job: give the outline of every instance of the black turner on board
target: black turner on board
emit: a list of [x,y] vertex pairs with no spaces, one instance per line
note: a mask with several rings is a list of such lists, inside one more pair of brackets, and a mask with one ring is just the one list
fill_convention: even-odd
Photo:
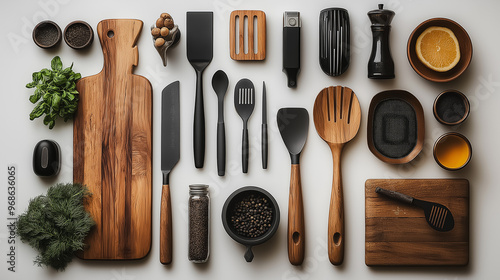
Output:
[[375,191],[380,194],[384,195],[394,200],[403,202],[412,205],[419,207],[424,210],[425,217],[430,227],[438,231],[451,231],[454,227],[454,219],[452,214],[450,210],[445,206],[438,203],[430,202],[422,200],[417,199],[412,197],[398,192],[377,187]]
[[210,63],[213,57],[213,12],[187,12],[186,18],[187,40],[187,57],[196,72],[196,91],[194,115],[193,137],[194,159],[196,168],[202,168],[204,164],[205,146],[205,119],[204,112],[203,89],[202,74],[205,69]]

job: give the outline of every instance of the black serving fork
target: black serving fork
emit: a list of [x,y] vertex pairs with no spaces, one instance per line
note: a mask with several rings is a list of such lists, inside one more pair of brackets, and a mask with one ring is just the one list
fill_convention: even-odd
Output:
[[247,124],[248,120],[252,113],[254,109],[255,103],[255,91],[253,83],[248,79],[244,78],[239,81],[238,82],[235,87],[234,96],[234,100],[235,108],[237,112],[243,121],[242,151],[242,167],[243,173],[248,173],[248,168],[249,146]]

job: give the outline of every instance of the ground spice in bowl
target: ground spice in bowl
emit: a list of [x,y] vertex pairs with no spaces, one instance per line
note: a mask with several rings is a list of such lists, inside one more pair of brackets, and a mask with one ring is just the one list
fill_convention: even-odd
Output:
[[65,28],[64,35],[65,42],[72,48],[76,49],[80,49],[88,47],[93,41],[93,31],[90,25],[83,21],[74,21]]
[[39,47],[44,48],[49,48],[53,47],[58,44],[61,40],[61,31],[59,27],[55,22],[46,20],[48,21],[43,21],[36,25],[33,31],[33,40]]

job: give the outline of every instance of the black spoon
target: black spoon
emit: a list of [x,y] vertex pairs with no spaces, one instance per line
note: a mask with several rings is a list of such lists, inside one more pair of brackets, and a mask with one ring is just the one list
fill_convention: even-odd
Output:
[[437,203],[420,200],[404,194],[394,191],[387,190],[379,187],[378,186],[374,192],[382,194],[392,199],[399,201],[422,208],[424,212],[426,220],[430,226],[434,229],[438,231],[451,231],[454,227],[454,220],[451,211],[445,206]]
[[224,110],[224,99],[228,86],[229,81],[227,76],[225,72],[219,69],[213,76],[212,81],[212,86],[217,95],[218,101],[218,111],[217,134],[217,164],[218,176],[225,176],[225,164],[226,156],[225,137]]

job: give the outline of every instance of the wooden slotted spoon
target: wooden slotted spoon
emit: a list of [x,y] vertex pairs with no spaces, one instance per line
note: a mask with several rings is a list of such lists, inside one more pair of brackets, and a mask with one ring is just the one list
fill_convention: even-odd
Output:
[[358,99],[354,92],[350,88],[339,86],[325,88],[319,93],[315,101],[313,113],[314,121],[317,132],[322,139],[327,142],[332,152],[333,160],[333,180],[328,223],[328,253],[330,261],[333,265],[338,265],[342,264],[344,255],[344,210],[341,171],[340,166],[341,155],[344,145],[355,137],[359,129],[361,118],[361,111]]

